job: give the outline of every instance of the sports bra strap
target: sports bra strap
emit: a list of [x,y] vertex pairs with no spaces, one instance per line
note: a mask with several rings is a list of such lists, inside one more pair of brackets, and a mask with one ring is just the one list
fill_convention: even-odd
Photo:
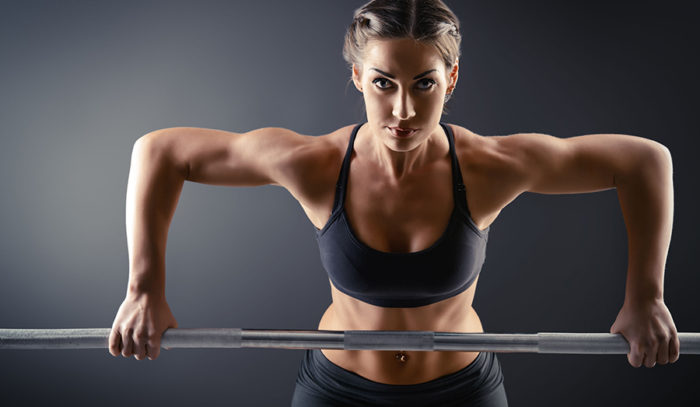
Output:
[[448,138],[449,145],[452,162],[452,175],[453,179],[454,199],[455,205],[462,209],[465,214],[469,215],[469,211],[466,199],[466,188],[464,184],[459,163],[456,152],[454,137],[451,126],[441,123],[440,123],[444,128]]
[[356,125],[351,134],[348,145],[339,176],[337,181],[332,214],[337,212],[342,208],[345,198],[345,194],[349,170],[351,157],[356,136],[359,129],[364,123],[361,123]]

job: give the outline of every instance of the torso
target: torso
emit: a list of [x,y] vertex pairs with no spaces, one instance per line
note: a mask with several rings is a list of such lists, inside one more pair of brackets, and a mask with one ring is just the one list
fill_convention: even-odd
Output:
[[[445,136],[435,143],[429,163],[400,182],[391,181],[378,175],[378,167],[362,152],[366,145],[367,125],[358,131],[351,163],[345,202],[346,215],[351,220],[354,233],[362,242],[375,249],[390,252],[414,252],[427,248],[442,235],[454,207],[452,196],[451,169],[448,142]],[[409,308],[394,308],[380,307],[366,303],[341,292],[330,283],[333,301],[321,318],[317,329],[328,330],[421,330],[455,332],[484,332],[480,320],[472,305],[478,278],[468,289],[455,296],[429,305]],[[428,381],[459,370],[471,363],[478,356],[477,352],[429,352],[411,351],[403,352],[407,357],[405,361],[398,360],[394,351],[365,351],[323,350],[323,354],[333,363],[373,381],[390,384],[414,384]],[[467,192],[467,203],[474,222],[482,231],[490,225],[503,207],[515,197],[499,196],[490,182],[487,162],[493,154],[486,139],[460,126],[451,125],[454,133],[455,146]],[[321,230],[330,216],[337,177],[353,126],[347,126],[325,136],[319,136],[330,147],[328,166],[318,181],[326,192],[312,199],[296,196],[313,224]],[[408,218],[416,220],[408,224],[400,220]]]

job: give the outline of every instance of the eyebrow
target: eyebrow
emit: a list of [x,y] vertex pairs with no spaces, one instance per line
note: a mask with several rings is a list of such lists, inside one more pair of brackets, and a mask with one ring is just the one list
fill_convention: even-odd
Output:
[[[389,73],[385,72],[373,67],[374,68],[370,68],[370,70],[374,70],[392,79],[395,79],[395,76]],[[436,69],[433,69],[426,71],[414,77],[413,80],[418,79],[434,71],[438,71]]]

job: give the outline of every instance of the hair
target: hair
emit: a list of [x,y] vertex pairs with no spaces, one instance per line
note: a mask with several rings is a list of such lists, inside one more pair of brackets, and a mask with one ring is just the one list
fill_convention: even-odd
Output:
[[[455,14],[440,0],[372,0],[355,10],[353,21],[346,31],[343,50],[343,56],[351,70],[353,63],[361,67],[366,46],[369,41],[375,39],[391,39],[410,38],[424,44],[433,46],[441,56],[449,71],[461,54],[460,50],[461,38],[459,21]],[[444,104],[451,98],[451,94],[446,94]]]

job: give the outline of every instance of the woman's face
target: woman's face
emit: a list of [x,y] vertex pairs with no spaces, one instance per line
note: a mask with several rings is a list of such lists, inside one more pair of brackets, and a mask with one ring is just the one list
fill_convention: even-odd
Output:
[[[446,93],[456,85],[458,68],[457,62],[447,73],[443,61],[436,49],[429,45],[421,44],[409,38],[395,39],[370,40],[366,47],[362,66],[353,65],[353,79],[357,88],[363,93],[367,114],[368,124],[374,135],[379,138],[389,148],[398,152],[413,150],[438,129]],[[392,133],[391,127],[417,130],[407,135]]]

